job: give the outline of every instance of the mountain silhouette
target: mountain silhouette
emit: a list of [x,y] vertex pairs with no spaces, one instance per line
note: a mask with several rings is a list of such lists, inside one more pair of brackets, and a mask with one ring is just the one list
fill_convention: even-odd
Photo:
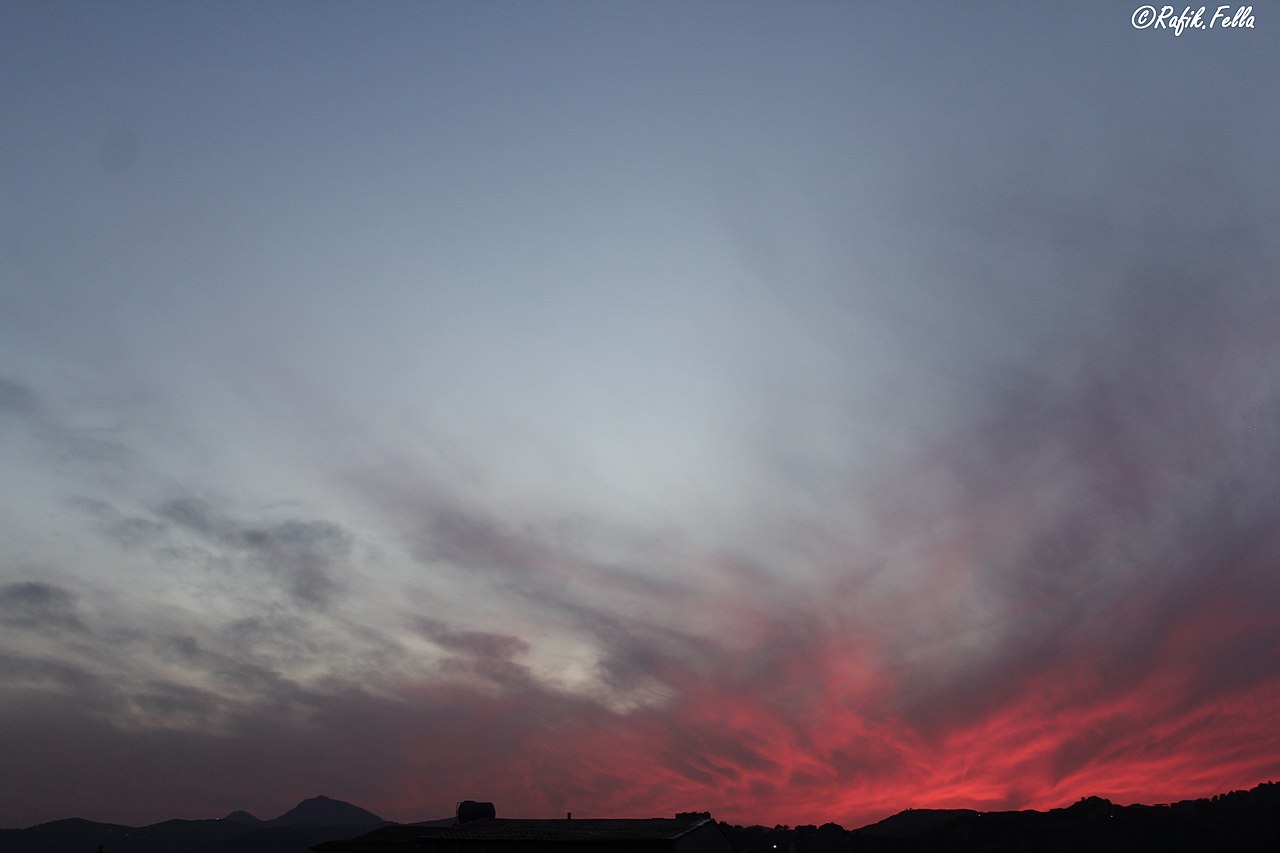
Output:
[[[1118,805],[1098,797],[1087,797],[1068,807],[1046,811],[984,812],[969,810],[910,809],[857,830],[846,830],[833,822],[819,826],[776,827],[719,825],[736,853],[938,853],[991,853],[995,851],[1032,850],[1041,853],[1106,853],[1137,850],[1173,853],[1280,851],[1280,783],[1268,782],[1249,790],[1163,805]],[[179,853],[307,853],[319,843],[357,838],[390,823],[360,807],[319,795],[303,802],[271,821],[261,821],[246,811],[235,811],[220,820],[170,820],[138,828],[71,818],[22,829],[0,829],[0,853]],[[422,822],[418,826],[453,824],[453,818]]]
[[1124,851],[1158,851],[1162,853],[1201,853],[1215,851],[1272,853],[1280,849],[1280,783],[1266,781],[1253,789],[1160,805],[1118,805],[1100,797],[1087,797],[1068,807],[1042,811],[983,812],[965,809],[910,809],[850,832],[835,825],[764,828],[720,825],[735,851],[750,853],[991,853],[998,851],[1034,851],[1038,853],[1117,853]]
[[[302,801],[283,815],[266,822],[273,826],[291,826],[307,824],[322,826],[372,826],[389,822],[373,813],[349,803],[319,795]],[[250,817],[247,812],[239,812]]]
[[97,822],[81,819],[65,819],[42,824],[25,829],[0,830],[0,849],[6,853],[92,853],[100,849],[105,853],[194,853],[200,851],[227,853],[238,848],[223,846],[246,833],[253,834],[253,827],[217,820],[170,820],[142,827],[135,827]]
[[975,811],[964,809],[908,809],[876,823],[864,827],[857,831],[867,836],[887,838],[909,838],[925,834],[945,825],[958,818],[979,814]]
[[344,839],[363,834],[388,822],[371,812],[348,803],[318,795],[303,802],[271,821],[262,821],[247,811],[235,810],[222,819],[200,820],[170,820],[141,827],[96,822],[77,818],[54,821],[23,829],[0,829],[0,852],[5,853],[92,853],[100,849],[105,853],[309,853],[310,848],[321,842]]

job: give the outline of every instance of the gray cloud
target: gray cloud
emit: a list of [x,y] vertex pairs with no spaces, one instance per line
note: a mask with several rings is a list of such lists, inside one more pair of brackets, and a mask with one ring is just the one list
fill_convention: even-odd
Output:
[[[476,514],[452,510],[430,515],[429,531],[437,549],[427,557],[448,555],[451,562],[467,570],[489,573],[502,593],[515,598],[526,612],[537,612],[567,627],[592,646],[600,656],[595,675],[605,687],[623,696],[655,680],[671,688],[676,674],[694,669],[714,670],[720,651],[717,642],[679,626],[680,615],[711,604],[699,591],[695,578],[664,579],[601,563],[571,545],[558,541],[554,531],[526,527],[515,534],[495,521]],[[625,596],[628,606],[620,606],[619,596]]]
[[84,626],[77,612],[76,596],[64,587],[42,582],[31,581],[6,584],[0,587],[0,622],[21,628],[58,630],[62,629],[83,630]]
[[91,474],[116,474],[137,463],[137,458],[124,439],[124,430],[118,422],[102,423],[99,417],[90,422],[75,419],[76,410],[49,397],[43,390],[14,379],[0,377],[0,415],[10,415],[44,456],[68,473],[82,479]]
[[161,518],[197,534],[220,549],[234,555],[247,555],[263,570],[280,580],[296,602],[308,607],[327,607],[344,585],[338,577],[351,553],[351,539],[341,527],[328,521],[289,519],[264,525],[237,521],[219,511],[208,500],[192,497],[170,499],[158,508],[157,513]]
[[0,656],[0,670],[4,675],[3,687],[7,693],[20,696],[24,687],[51,688],[66,692],[81,709],[98,711],[104,708],[117,706],[116,692],[108,679],[89,668],[57,658],[13,655]]
[[529,644],[517,637],[481,631],[456,630],[435,619],[420,618],[413,622],[418,631],[425,637],[444,648],[480,658],[498,660],[508,660],[528,650]]
[[0,376],[0,413],[11,415],[21,418],[31,418],[38,414],[40,407],[37,395],[29,386],[11,379]]
[[[900,709],[924,731],[965,725],[1011,702],[1034,676],[1086,670],[1113,697],[1157,675],[1176,679],[1179,709],[1258,684],[1276,671],[1269,650],[1280,637],[1253,602],[1275,603],[1277,590],[1270,564],[1278,552],[1269,532],[1280,522],[1280,493],[1265,473],[1280,463],[1280,436],[1266,426],[1280,413],[1280,380],[1261,368],[1280,354],[1269,332],[1280,322],[1280,301],[1270,281],[1277,257],[1264,232],[1278,211],[1231,187],[1226,175],[1211,170],[1165,188],[1157,203],[1138,204],[1143,175],[1119,170],[1105,208],[1077,209],[1052,192],[1030,190],[999,212],[968,209],[950,222],[990,251],[1012,250],[1011,240],[1024,241],[1060,267],[1051,277],[1053,288],[1075,287],[1075,295],[1053,296],[1047,306],[1059,314],[1022,364],[988,374],[966,407],[949,412],[948,432],[929,449],[920,475],[885,487],[880,511],[886,526],[941,537],[962,569],[953,604],[938,603],[941,615],[972,606],[953,626],[983,640],[972,645],[960,634],[913,658],[907,648],[921,639],[909,633],[898,640],[908,678]],[[1187,646],[1207,611],[1251,627]],[[1188,159],[1205,163],[1204,151],[1183,149]]]
[[67,504],[83,512],[93,519],[101,533],[126,550],[134,550],[158,544],[169,525],[154,519],[135,515],[125,515],[109,502],[103,499],[84,496],[73,496],[67,500]]

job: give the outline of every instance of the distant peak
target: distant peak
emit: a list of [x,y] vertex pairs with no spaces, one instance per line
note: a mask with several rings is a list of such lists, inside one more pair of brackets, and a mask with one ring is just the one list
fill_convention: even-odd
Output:
[[314,824],[323,826],[346,825],[372,825],[388,823],[384,819],[371,812],[349,803],[322,795],[317,795],[302,801],[285,813],[269,822],[276,825]]

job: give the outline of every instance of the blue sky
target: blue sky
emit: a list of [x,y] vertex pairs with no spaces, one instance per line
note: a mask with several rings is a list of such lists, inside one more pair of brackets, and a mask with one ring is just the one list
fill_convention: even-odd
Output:
[[437,818],[461,798],[496,799],[500,814],[647,814],[706,807],[728,820],[859,822],[911,805],[1048,806],[1090,794],[1166,800],[1274,779],[1280,744],[1259,721],[1280,702],[1274,524],[1276,255],[1277,7],[1257,4],[1254,29],[1135,29],[1134,5],[979,3],[13,3],[0,10],[0,518],[0,685],[7,827],[72,815],[133,822],[250,809],[267,817],[320,790],[397,819]]

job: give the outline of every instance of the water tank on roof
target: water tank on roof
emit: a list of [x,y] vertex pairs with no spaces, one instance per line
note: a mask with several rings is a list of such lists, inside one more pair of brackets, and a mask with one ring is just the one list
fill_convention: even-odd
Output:
[[496,814],[493,802],[484,802],[465,800],[457,804],[456,818],[460,825],[474,820],[495,818]]

